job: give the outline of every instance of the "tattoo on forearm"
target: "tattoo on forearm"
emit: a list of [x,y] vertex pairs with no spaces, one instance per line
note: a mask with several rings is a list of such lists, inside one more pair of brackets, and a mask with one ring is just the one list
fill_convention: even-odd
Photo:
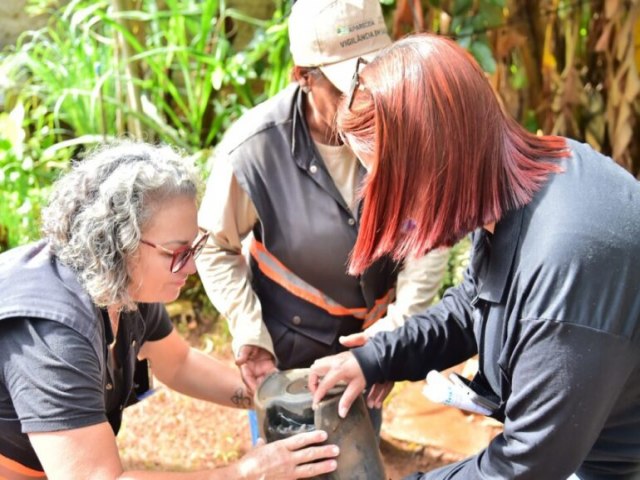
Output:
[[234,394],[231,398],[231,402],[236,406],[240,408],[250,408],[252,405],[252,401],[251,397],[246,394],[244,388],[238,388],[234,393]]

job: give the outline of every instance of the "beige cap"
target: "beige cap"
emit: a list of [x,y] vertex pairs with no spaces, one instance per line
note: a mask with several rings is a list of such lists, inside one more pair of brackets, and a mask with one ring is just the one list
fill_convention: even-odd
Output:
[[359,56],[369,61],[383,48],[391,43],[382,12],[379,0],[297,0],[293,6],[289,20],[289,29],[290,49],[295,65],[306,67],[319,67],[326,77],[342,92],[348,92]]

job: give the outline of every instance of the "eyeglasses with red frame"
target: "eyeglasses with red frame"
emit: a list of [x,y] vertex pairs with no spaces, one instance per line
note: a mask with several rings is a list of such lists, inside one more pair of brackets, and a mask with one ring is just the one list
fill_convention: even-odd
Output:
[[196,258],[203,250],[210,233],[201,228],[198,229],[201,235],[191,246],[186,245],[174,250],[168,249],[160,245],[141,239],[140,242],[146,245],[157,249],[172,256],[170,270],[173,274],[179,272],[187,263],[191,257]]
[[361,57],[356,60],[355,70],[352,77],[350,86],[347,98],[347,109],[350,110],[352,106],[354,99],[355,93],[360,85],[360,78],[359,74],[361,66],[368,65],[369,61]]

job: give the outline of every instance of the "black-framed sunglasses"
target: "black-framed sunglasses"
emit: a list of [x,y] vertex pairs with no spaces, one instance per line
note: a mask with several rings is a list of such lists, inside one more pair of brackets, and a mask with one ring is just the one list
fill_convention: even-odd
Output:
[[198,229],[201,235],[191,246],[186,245],[174,250],[168,249],[160,245],[141,239],[140,242],[146,245],[157,249],[172,256],[172,261],[170,266],[170,270],[173,274],[179,272],[187,263],[191,257],[196,258],[202,251],[209,236],[210,233],[201,228]]
[[355,70],[352,77],[350,86],[347,98],[347,109],[350,110],[352,106],[354,99],[355,93],[360,85],[360,78],[359,74],[361,66],[368,65],[369,61],[361,57],[356,60]]

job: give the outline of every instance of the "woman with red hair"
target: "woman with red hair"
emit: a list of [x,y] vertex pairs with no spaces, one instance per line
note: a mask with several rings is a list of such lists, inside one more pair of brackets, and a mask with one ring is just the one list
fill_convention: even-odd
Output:
[[448,290],[440,303],[408,320],[402,328],[373,336],[365,346],[314,362],[309,382],[316,403],[340,380],[349,384],[340,403],[340,415],[345,415],[354,398],[367,386],[388,381],[424,379],[429,371],[446,369],[479,354],[479,371],[470,385],[489,415],[504,422],[504,430],[478,455],[432,472],[409,477],[427,479],[640,479],[640,210],[640,185],[626,170],[584,144],[558,137],[532,135],[505,114],[483,72],[465,50],[449,39],[430,35],[415,35],[396,42],[354,75],[351,94],[340,105],[337,124],[342,136],[370,171],[363,188],[364,206],[358,239],[352,253],[350,272],[356,275],[382,255],[390,254],[399,259],[453,244],[471,232],[473,244],[471,260],[461,284]]

